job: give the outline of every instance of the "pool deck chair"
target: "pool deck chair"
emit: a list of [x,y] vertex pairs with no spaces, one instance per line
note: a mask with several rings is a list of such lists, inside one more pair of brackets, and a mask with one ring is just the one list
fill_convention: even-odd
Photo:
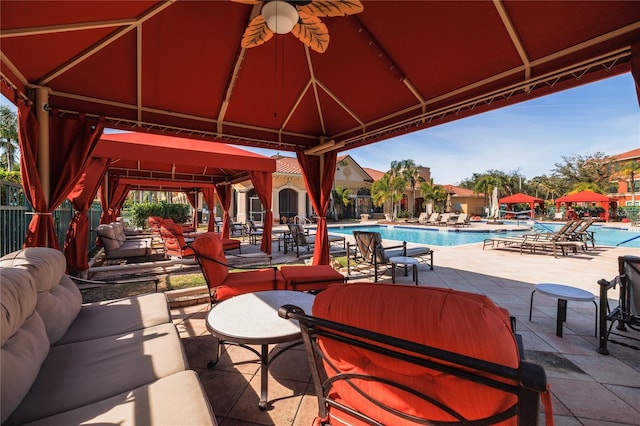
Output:
[[318,412],[314,424],[348,425],[453,424],[485,425],[496,424],[538,425],[541,399],[547,424],[553,424],[551,400],[544,367],[525,360],[522,341],[514,332],[509,314],[483,295],[432,287],[397,286],[386,284],[353,283],[329,288],[317,295],[310,315],[291,305],[285,305],[278,311],[281,317],[294,319],[299,322],[318,403]]
[[406,241],[399,245],[383,247],[382,240],[380,232],[360,231],[353,231],[355,242],[355,246],[347,245],[347,274],[351,275],[352,269],[359,271],[373,271],[374,283],[391,268],[390,258],[396,256],[405,256],[417,258],[420,263],[424,263],[429,265],[431,270],[433,270],[433,252],[430,248],[422,246],[418,247],[407,248]]
[[[640,330],[640,257],[628,255],[618,257],[618,275],[612,280],[602,279],[598,281],[600,288],[600,321],[599,344],[598,352],[609,355],[608,342],[614,343],[635,349],[640,351],[640,338],[637,334]],[[618,305],[614,309],[610,309],[607,296],[608,290],[620,285]],[[627,338],[626,342],[619,339],[611,340],[612,336]],[[636,332],[634,336],[630,333],[629,329]],[[613,331],[613,327],[617,322],[616,331]]]

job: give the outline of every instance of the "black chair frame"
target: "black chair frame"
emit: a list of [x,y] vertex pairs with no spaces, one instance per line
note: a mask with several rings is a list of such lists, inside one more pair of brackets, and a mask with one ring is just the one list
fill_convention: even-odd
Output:
[[[635,315],[631,312],[631,308],[633,301],[632,297],[640,297],[640,294],[634,294],[630,289],[632,282],[628,272],[633,269],[640,278],[640,257],[636,256],[627,255],[618,257],[618,269],[619,275],[612,280],[601,279],[597,282],[600,286],[600,322],[599,343],[598,352],[602,354],[608,355],[609,351],[607,346],[609,342],[628,347],[633,349],[640,350],[640,339],[613,331],[613,326],[617,323],[616,329],[620,331],[627,331],[627,327],[635,331],[640,331],[640,316]],[[613,309],[610,308],[607,296],[608,290],[617,287],[615,286],[620,285],[619,296],[619,304]],[[630,341],[639,343],[627,343],[617,340],[610,340],[611,335],[623,337]],[[636,283],[638,289],[640,287],[640,283]]]
[[[318,419],[328,419],[329,407],[335,407],[369,424],[382,425],[378,421],[330,397],[333,384],[338,381],[347,381],[351,387],[370,402],[398,417],[398,425],[404,421],[410,421],[420,424],[438,424],[427,418],[420,418],[397,411],[370,395],[366,395],[351,379],[361,379],[383,383],[422,399],[438,408],[445,410],[462,424],[477,425],[488,425],[516,417],[520,425],[537,425],[540,395],[547,390],[546,374],[542,366],[522,360],[518,369],[473,358],[456,353],[381,334],[371,331],[307,315],[298,307],[291,305],[285,305],[278,310],[281,317],[298,320],[314,384],[314,389],[318,402]],[[517,403],[488,418],[476,420],[464,419],[454,408],[443,405],[443,403],[406,386],[381,377],[357,375],[339,371],[327,358],[318,344],[318,338],[334,340],[351,346],[355,346],[402,361],[438,371],[475,383],[510,393],[517,397]],[[329,379],[322,363],[330,365],[335,371]],[[521,346],[517,346],[522,359]]]

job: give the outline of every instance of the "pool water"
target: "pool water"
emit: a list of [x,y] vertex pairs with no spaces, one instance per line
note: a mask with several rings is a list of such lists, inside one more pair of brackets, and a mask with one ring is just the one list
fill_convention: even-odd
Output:
[[[481,242],[487,238],[499,236],[521,235],[525,232],[532,231],[518,231],[496,232],[470,230],[466,228],[463,232],[456,228],[450,228],[444,227],[436,229],[431,228],[402,226],[373,225],[369,226],[345,226],[329,227],[329,232],[348,235],[352,235],[353,230],[379,232],[383,239],[442,246],[453,246]],[[588,229],[595,232],[596,246],[614,246],[629,239],[640,236],[640,232],[633,232],[623,228],[606,228],[599,224],[594,224]],[[535,223],[533,231],[558,231],[563,223]],[[636,239],[621,245],[621,247],[634,248],[640,248],[640,237]]]

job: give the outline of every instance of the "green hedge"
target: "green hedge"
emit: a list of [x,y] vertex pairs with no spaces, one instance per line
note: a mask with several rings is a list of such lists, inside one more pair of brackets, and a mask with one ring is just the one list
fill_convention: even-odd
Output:
[[171,218],[176,223],[180,224],[186,222],[190,217],[190,206],[183,204],[171,204],[164,202],[158,203],[139,203],[131,206],[131,220],[134,227],[147,227],[147,220],[149,216],[158,216],[164,218]]

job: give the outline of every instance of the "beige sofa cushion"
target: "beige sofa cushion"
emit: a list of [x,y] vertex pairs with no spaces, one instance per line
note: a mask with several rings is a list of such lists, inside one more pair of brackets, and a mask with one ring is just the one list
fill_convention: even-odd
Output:
[[125,241],[126,239],[125,229],[123,224],[119,222],[113,222],[109,225],[113,228],[115,237],[121,243]]
[[44,324],[40,316],[35,309],[37,299],[34,281],[29,273],[24,269],[0,268],[0,303],[1,309],[0,326],[2,347],[0,351],[0,420],[2,424],[16,408],[25,396],[36,379],[37,374],[49,351],[49,342]]
[[138,425],[168,425],[199,426],[216,425],[215,418],[210,406],[207,402],[207,397],[195,372],[190,370],[186,370],[169,376],[152,383],[95,403],[51,417],[27,424],[31,426],[74,425],[84,424],[133,426]]
[[17,251],[0,258],[0,267],[18,267],[27,269],[33,277],[38,297],[36,309],[45,323],[50,342],[54,343],[62,337],[79,312],[82,302],[82,297],[78,288],[65,273],[66,269],[66,259],[63,253],[56,249],[41,247],[34,247]]
[[122,245],[122,241],[119,241],[116,237],[115,231],[111,225],[105,224],[101,224],[96,228],[96,233],[100,238],[100,240],[108,255],[112,251],[116,250]]
[[170,322],[170,313],[165,293],[153,293],[130,298],[112,300],[83,305],[76,319],[69,328],[64,336],[56,344],[64,344],[94,339],[133,331],[148,327]]
[[8,420],[7,425],[25,423],[91,404],[150,383],[161,378],[189,368],[175,325],[168,323],[122,335],[63,345],[52,346],[35,382],[22,402]]

